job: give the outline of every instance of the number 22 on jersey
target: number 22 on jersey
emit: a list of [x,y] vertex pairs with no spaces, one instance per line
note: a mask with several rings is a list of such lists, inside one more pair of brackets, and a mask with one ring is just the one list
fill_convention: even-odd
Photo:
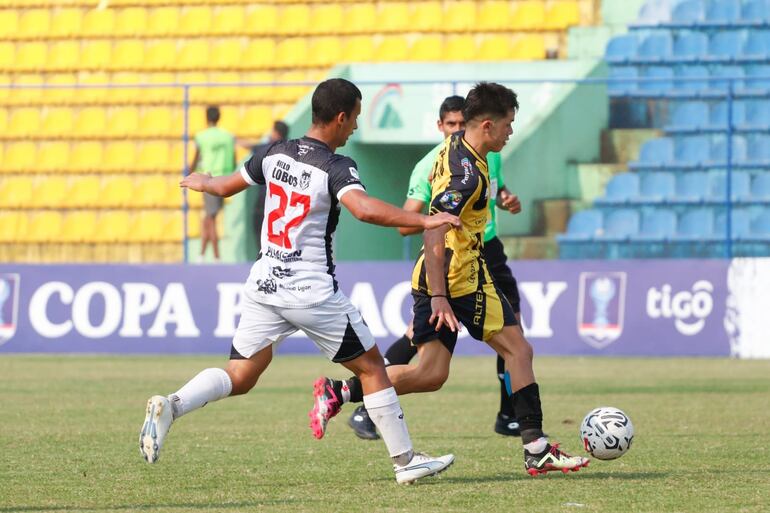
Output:
[[[282,186],[270,181],[268,190],[270,198],[274,197],[278,197],[278,206],[268,213],[267,224],[267,235],[268,241],[272,243],[287,249],[293,249],[292,243],[290,237],[290,230],[299,226],[308,214],[310,210],[310,196],[292,191],[290,197]],[[301,207],[301,211],[297,212],[296,208],[291,208],[292,217],[287,216],[287,207]],[[283,230],[276,231],[276,223],[283,219]]]

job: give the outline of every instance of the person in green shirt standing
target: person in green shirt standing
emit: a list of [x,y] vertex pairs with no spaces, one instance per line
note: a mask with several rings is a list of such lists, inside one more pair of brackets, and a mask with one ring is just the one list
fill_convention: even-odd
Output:
[[[208,127],[194,136],[196,151],[189,171],[208,174],[213,177],[231,174],[236,167],[235,137],[227,131],[217,127],[220,117],[219,106],[209,106],[206,110],[206,116]],[[220,257],[216,224],[216,216],[223,207],[223,198],[204,193],[204,215],[201,228],[201,258],[203,257],[210,241],[214,254],[215,260],[219,261]]]
[[[520,325],[520,299],[516,281],[508,265],[501,240],[497,237],[496,207],[515,214],[521,211],[521,205],[517,196],[509,192],[503,183],[500,153],[490,152],[487,156],[490,184],[489,205],[489,218],[485,227],[483,252],[489,272],[500,290],[509,302]],[[431,200],[432,194],[429,175],[443,143],[438,145],[421,159],[415,166],[410,177],[408,192],[403,209],[420,213]],[[500,384],[500,408],[495,422],[494,431],[502,435],[519,436],[519,426],[514,414],[504,380],[504,360],[497,356],[497,373]],[[460,96],[450,96],[441,103],[437,125],[446,138],[458,131],[464,129],[465,123],[462,112],[466,100]],[[411,321],[406,333],[391,345],[385,354],[386,365],[406,365],[417,353],[416,347],[411,344],[412,326]],[[352,414],[348,423],[359,438],[374,439],[380,438],[364,407],[360,406]],[[419,233],[420,229],[408,228],[397,228],[403,236]]]

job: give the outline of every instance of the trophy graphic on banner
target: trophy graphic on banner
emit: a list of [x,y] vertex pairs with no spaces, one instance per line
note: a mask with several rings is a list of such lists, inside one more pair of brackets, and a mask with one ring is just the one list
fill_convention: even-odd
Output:
[[616,294],[617,288],[613,280],[606,277],[600,277],[593,282],[590,288],[590,296],[594,303],[595,309],[593,324],[601,334],[602,329],[606,328],[609,323],[608,314],[608,308],[610,303]]
[[4,306],[11,293],[11,287],[7,280],[3,279],[0,279],[0,325],[5,325],[6,322],[3,316]]

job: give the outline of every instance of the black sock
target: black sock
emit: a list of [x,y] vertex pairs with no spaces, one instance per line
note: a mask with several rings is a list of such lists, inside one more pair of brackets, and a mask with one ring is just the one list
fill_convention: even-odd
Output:
[[385,354],[385,357],[387,365],[403,365],[408,364],[413,357],[417,354],[417,348],[411,344],[411,340],[405,335],[404,335],[393,343],[388,349]]
[[498,354],[497,359],[497,375],[500,385],[500,402],[499,413],[509,418],[515,418],[512,402],[507,390],[504,377],[505,369],[505,362]]
[[532,383],[516,391],[512,397],[512,403],[514,410],[517,414],[517,419],[520,425],[522,441],[525,445],[543,436],[542,427],[542,421],[543,417],[539,392],[539,388],[537,383]]
[[357,403],[363,401],[363,392],[362,385],[359,378],[354,376],[345,381],[345,382],[350,392],[350,398],[349,402]]

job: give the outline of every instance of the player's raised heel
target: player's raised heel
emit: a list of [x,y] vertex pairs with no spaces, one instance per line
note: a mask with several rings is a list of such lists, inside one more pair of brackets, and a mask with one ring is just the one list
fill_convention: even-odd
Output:
[[139,442],[140,448],[140,452],[147,463],[154,463],[158,460],[160,450],[173,421],[172,407],[168,399],[165,397],[157,395],[150,398],[147,403],[145,419],[141,429]]
[[403,466],[393,464],[396,477],[397,484],[411,484],[420,479],[425,477],[434,476],[442,472],[452,465],[455,459],[453,454],[436,457],[432,457],[423,453],[415,453],[409,463]]
[[326,428],[329,420],[339,412],[341,408],[341,402],[334,391],[332,379],[321,377],[315,381],[313,390],[314,402],[313,407],[309,413],[310,421],[310,426],[316,439],[321,439],[325,434]]
[[530,476],[535,476],[553,471],[561,471],[565,473],[578,471],[582,468],[587,467],[590,461],[588,458],[576,456],[570,456],[559,449],[559,444],[549,444],[543,452],[538,454],[531,454],[526,450],[524,451],[525,469]]

